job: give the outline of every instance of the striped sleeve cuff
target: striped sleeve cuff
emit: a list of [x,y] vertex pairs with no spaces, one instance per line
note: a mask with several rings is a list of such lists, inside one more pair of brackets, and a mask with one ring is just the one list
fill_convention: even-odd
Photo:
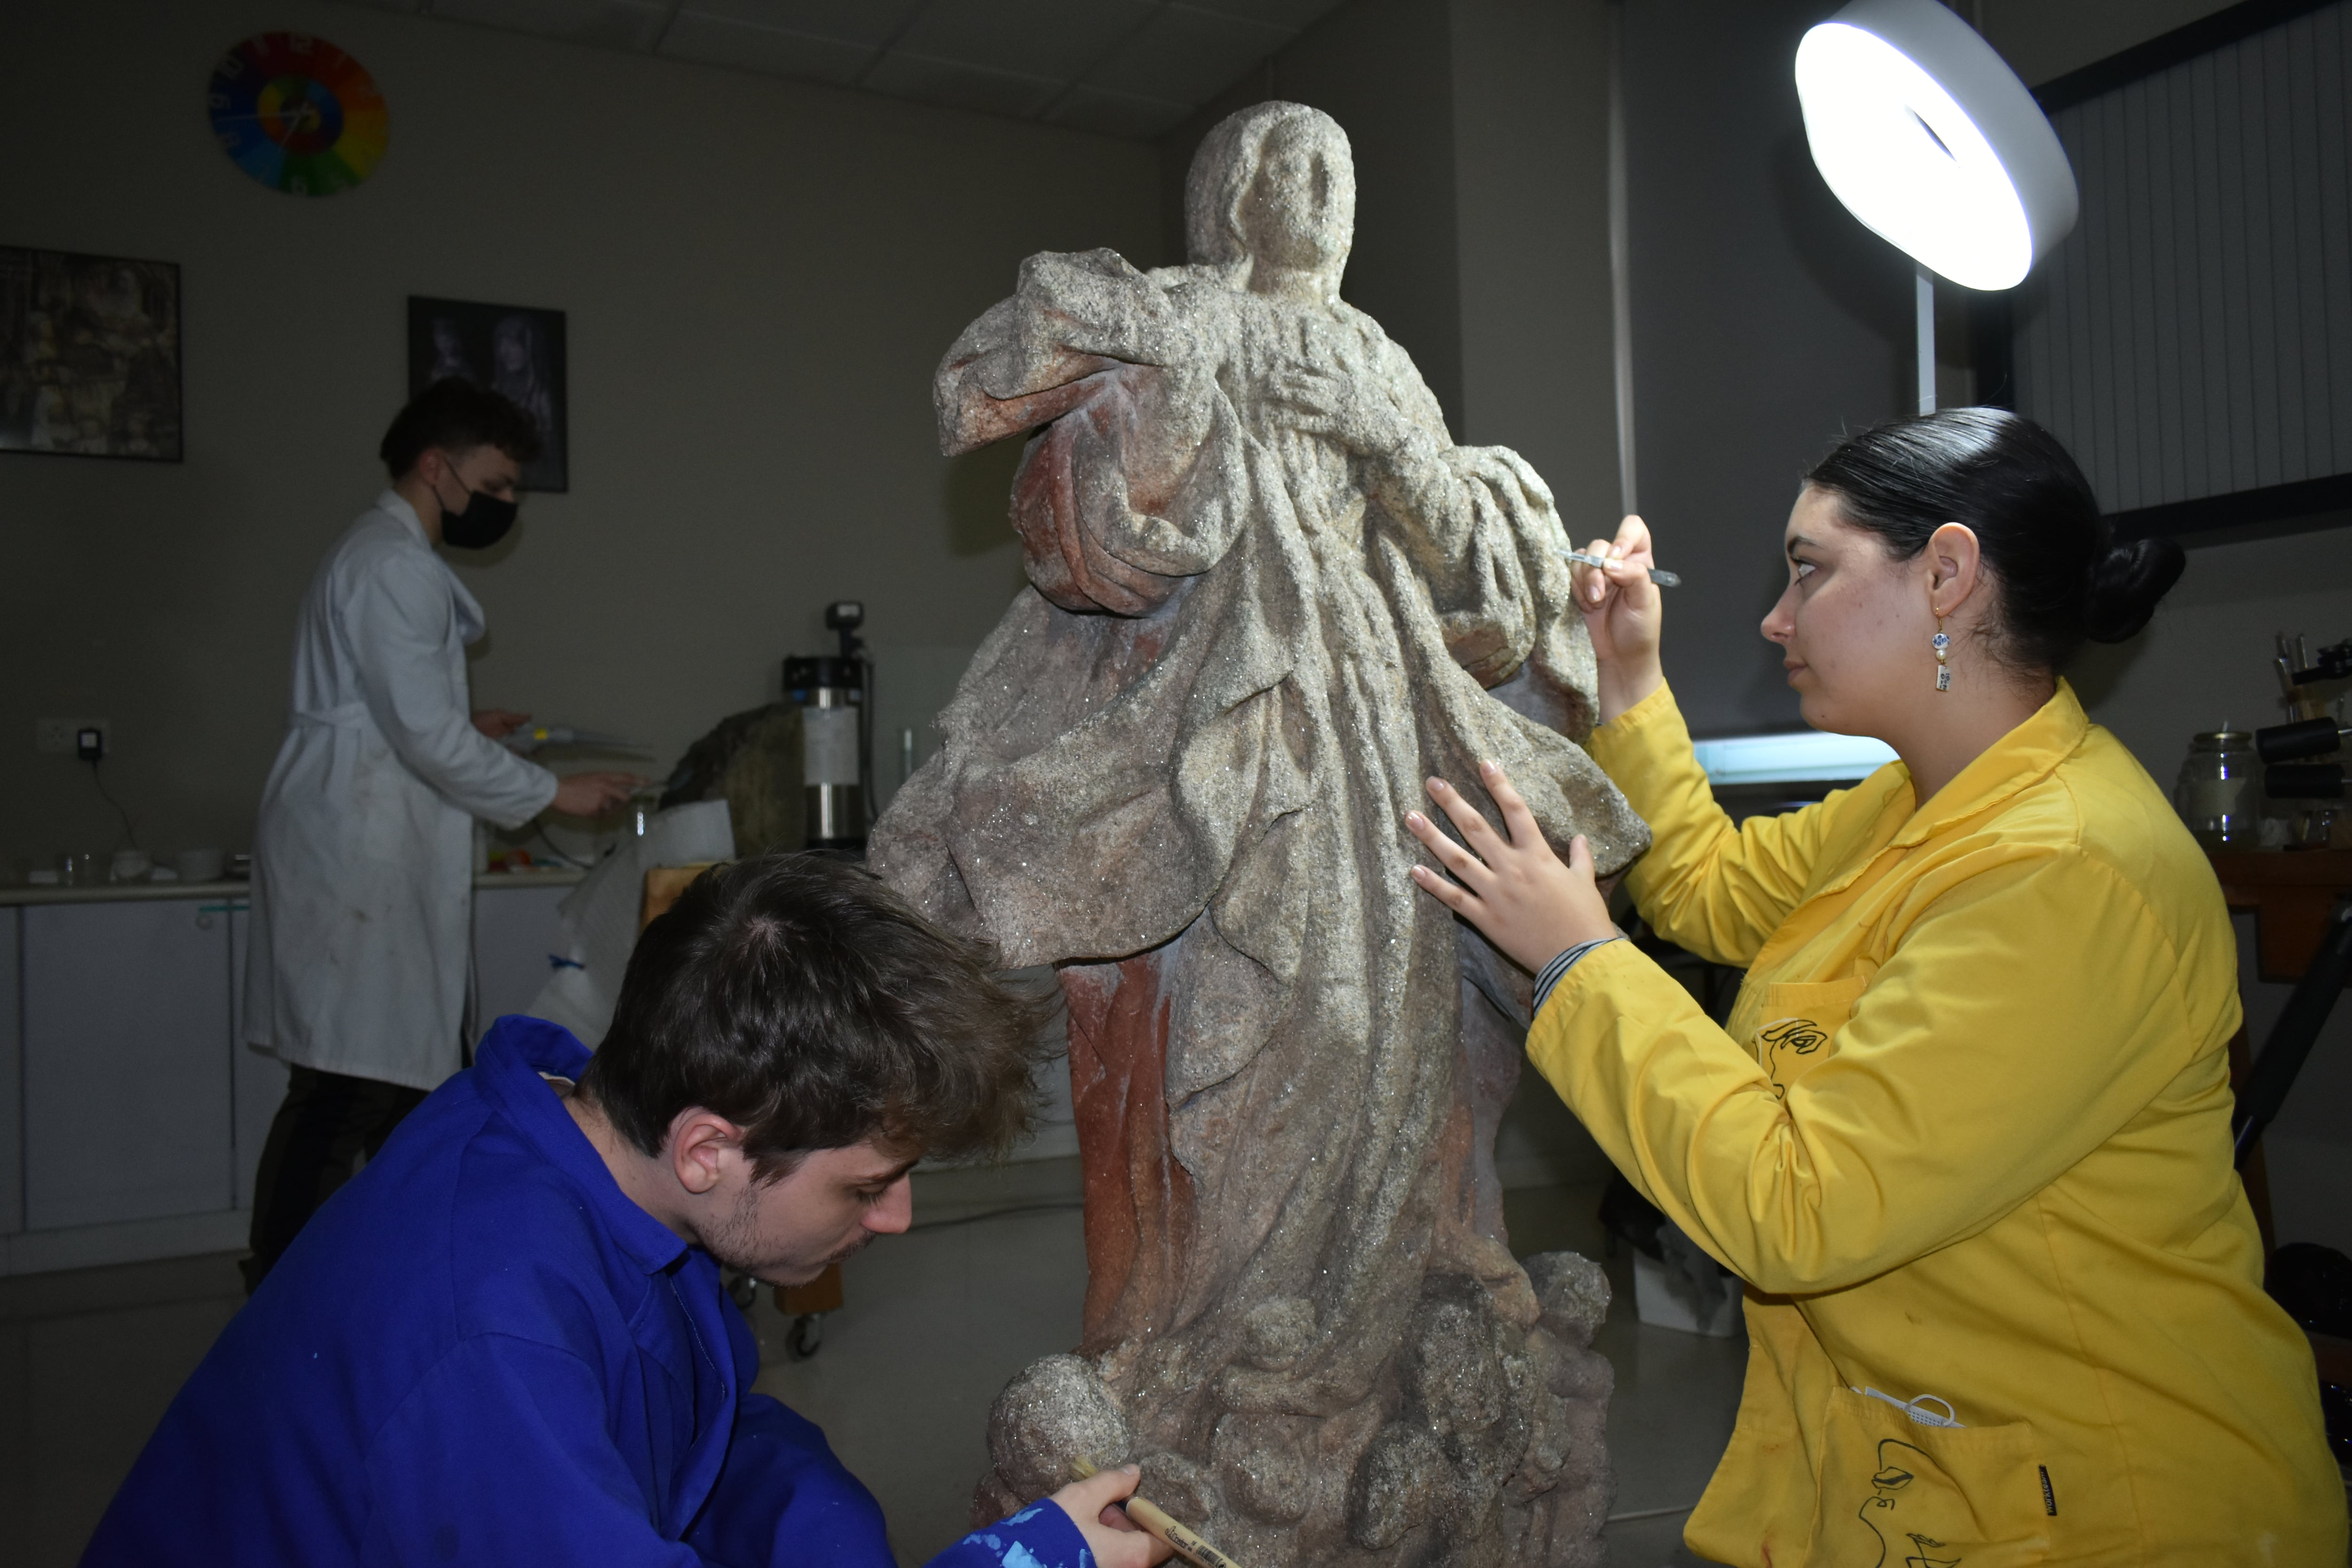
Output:
[[1541,970],[1536,979],[1533,994],[1531,1016],[1539,1015],[1553,990],[1575,964],[1593,950],[1612,942],[1625,940],[1621,934],[1574,944],[1560,952]]

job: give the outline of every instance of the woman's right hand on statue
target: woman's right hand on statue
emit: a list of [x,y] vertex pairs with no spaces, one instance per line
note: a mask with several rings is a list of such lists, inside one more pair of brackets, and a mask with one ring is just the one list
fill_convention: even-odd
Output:
[[1595,540],[1583,552],[1609,559],[1608,567],[1570,565],[1575,600],[1583,613],[1596,658],[1601,721],[1606,724],[1664,684],[1660,649],[1663,595],[1646,574],[1655,564],[1650,531],[1639,515],[1626,516],[1612,540]]
[[1567,861],[1556,856],[1522,797],[1497,763],[1486,761],[1478,766],[1482,784],[1500,811],[1504,830],[1498,831],[1459,791],[1440,777],[1426,780],[1427,792],[1462,836],[1459,844],[1420,812],[1407,814],[1406,826],[1451,877],[1427,865],[1413,866],[1410,873],[1417,886],[1478,929],[1502,952],[1533,973],[1570,946],[1619,934],[1597,883],[1589,842],[1580,835],[1572,838]]

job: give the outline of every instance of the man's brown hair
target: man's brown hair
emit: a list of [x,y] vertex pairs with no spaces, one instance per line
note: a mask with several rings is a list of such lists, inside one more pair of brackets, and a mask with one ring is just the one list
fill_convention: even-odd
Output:
[[991,949],[933,926],[879,879],[835,857],[782,853],[732,862],[702,875],[643,932],[629,961],[610,1030],[578,1088],[640,1152],[657,1154],[677,1114],[699,1106],[744,1129],[744,1149],[765,1181],[786,1175],[805,1152],[869,1141],[942,1158],[1004,1151],[1028,1130],[1047,1005],[998,979]]
[[416,395],[396,416],[380,445],[379,455],[394,481],[406,477],[427,448],[438,447],[455,456],[487,445],[498,447],[519,465],[528,465],[541,454],[542,441],[534,421],[526,411],[507,397],[458,377],[444,377]]

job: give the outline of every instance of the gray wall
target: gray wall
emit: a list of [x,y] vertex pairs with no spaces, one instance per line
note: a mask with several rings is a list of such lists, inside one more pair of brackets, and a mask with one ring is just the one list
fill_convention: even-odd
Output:
[[1459,318],[1463,389],[1457,439],[1515,448],[1550,481],[1566,527],[1580,542],[1611,531],[1619,511],[1607,200],[1609,5],[1592,0],[1457,0],[1451,7]]
[[[6,243],[171,259],[182,265],[188,460],[175,467],[0,453],[0,873],[71,846],[105,851],[119,830],[79,763],[33,752],[37,717],[110,718],[118,753],[107,772],[151,848],[243,844],[282,727],[292,615],[321,550],[383,486],[373,448],[404,392],[404,298],[412,292],[567,310],[573,448],[571,493],[530,497],[516,542],[461,569],[494,627],[474,667],[476,700],[646,738],[667,762],[719,715],[772,697],[782,654],[825,649],[820,606],[837,595],[867,600],[887,730],[923,720],[1022,580],[1004,508],[1013,451],[940,459],[928,396],[931,369],[962,325],[1011,289],[1018,258],[1041,248],[1160,249],[1156,156],[1148,145],[310,0],[29,1],[13,5],[0,66],[0,137],[25,153],[0,171]],[[274,27],[314,30],[356,56],[389,98],[392,147],[374,178],[353,192],[306,201],[263,190],[216,151],[203,117],[211,62],[239,37]],[[105,60],[103,108],[93,112],[87,60]]]
[[1657,533],[1659,558],[1685,582],[1670,595],[1665,668],[1695,731],[1792,727],[1800,721],[1777,652],[1756,629],[1783,585],[1778,540],[1802,469],[1839,432],[1891,416],[1910,342],[1910,264],[1846,214],[1812,169],[1789,65],[1803,31],[1836,6],[1820,0],[1636,0],[1626,6],[1624,44],[1638,507]]

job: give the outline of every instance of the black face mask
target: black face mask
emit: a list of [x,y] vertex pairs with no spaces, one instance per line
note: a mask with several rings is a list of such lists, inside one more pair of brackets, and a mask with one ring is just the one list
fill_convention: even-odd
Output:
[[[509,531],[520,510],[515,500],[499,498],[467,488],[467,503],[462,510],[451,510],[444,504],[442,522],[443,542],[456,548],[478,551],[495,544]],[[436,486],[436,500],[440,495]]]

